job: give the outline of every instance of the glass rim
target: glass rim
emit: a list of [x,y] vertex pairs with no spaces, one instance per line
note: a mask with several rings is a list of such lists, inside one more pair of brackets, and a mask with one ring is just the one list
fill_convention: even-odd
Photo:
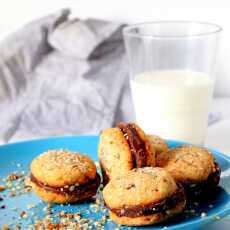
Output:
[[[162,39],[174,39],[196,37],[200,37],[214,35],[219,33],[222,31],[222,27],[217,24],[213,23],[199,21],[179,20],[165,20],[160,21],[153,21],[138,23],[130,25],[125,26],[123,29],[123,35],[126,36],[126,35],[129,36],[139,38],[143,38]],[[180,24],[185,25],[186,23],[189,27],[189,23],[190,24],[213,27],[213,30],[204,32],[195,33],[191,34],[175,35],[166,35],[146,34],[139,34],[132,31],[131,30],[136,28],[140,28],[147,25],[157,25],[157,24],[161,25],[170,24]]]

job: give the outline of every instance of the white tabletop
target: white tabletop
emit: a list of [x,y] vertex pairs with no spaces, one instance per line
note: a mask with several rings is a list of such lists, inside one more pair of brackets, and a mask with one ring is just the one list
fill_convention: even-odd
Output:
[[207,225],[200,229],[201,230],[229,230],[230,228],[230,216],[226,217],[218,221],[216,221]]

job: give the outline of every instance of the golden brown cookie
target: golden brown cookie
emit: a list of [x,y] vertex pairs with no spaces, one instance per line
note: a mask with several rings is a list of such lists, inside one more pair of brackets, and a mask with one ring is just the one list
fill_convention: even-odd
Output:
[[129,226],[137,226],[154,224],[165,220],[179,213],[184,209],[186,201],[183,187],[176,183],[170,174],[162,168],[145,167],[143,168],[138,168],[128,171],[121,176],[113,177],[105,187],[103,191],[103,196],[106,204],[109,209],[110,216],[116,223]]
[[148,166],[155,166],[155,150],[153,145],[146,134],[143,132],[139,126],[133,123],[126,124],[121,122],[117,127],[105,129],[100,136],[98,151],[98,156],[102,170],[103,176],[103,181],[105,185],[112,177],[122,174],[134,168],[138,168]]
[[155,149],[156,153],[156,154],[160,154],[162,152],[168,151],[168,146],[165,140],[164,141],[161,137],[154,135],[148,135],[148,137],[152,143]]
[[79,153],[72,152],[63,150],[50,150],[40,155],[33,160],[31,164],[31,174],[30,178],[32,186],[39,197],[48,202],[62,203],[73,202],[77,201],[91,197],[96,194],[98,187],[100,183],[100,177],[96,171],[96,167],[93,161],[88,157]]
[[172,175],[176,181],[183,183],[187,188],[191,188],[198,195],[204,190],[215,187],[218,185],[220,178],[220,169],[217,163],[215,163],[214,158],[211,152],[206,149],[201,147],[191,146],[182,146],[175,148],[171,149],[166,152],[162,152],[161,154],[157,155],[157,166],[162,167],[168,171]]

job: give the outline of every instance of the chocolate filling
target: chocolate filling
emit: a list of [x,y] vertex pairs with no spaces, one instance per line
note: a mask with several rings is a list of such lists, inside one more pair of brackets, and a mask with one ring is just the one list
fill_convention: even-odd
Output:
[[38,186],[48,191],[54,192],[58,194],[66,195],[72,195],[76,196],[84,195],[86,192],[91,191],[95,191],[95,195],[100,184],[100,177],[98,173],[97,173],[95,178],[88,181],[87,183],[76,186],[77,185],[70,185],[62,187],[55,187],[47,185],[38,180],[31,174],[30,177],[31,181],[37,185]]
[[185,201],[185,197],[184,190],[182,186],[179,186],[178,190],[170,197],[167,198],[157,203],[150,203],[145,205],[125,206],[121,208],[112,208],[108,207],[110,210],[118,216],[120,217],[124,216],[133,218],[141,216],[145,216],[154,214],[159,213],[166,213],[166,211],[171,209],[175,207],[179,202],[181,202]]
[[119,123],[118,126],[122,132],[128,143],[132,154],[133,160],[133,168],[139,168],[147,166],[147,155],[146,150],[145,143],[140,137],[137,132],[135,128],[132,124]]
[[106,171],[101,163],[100,162],[100,166],[103,179],[103,184],[104,186],[108,183],[110,179]]
[[209,175],[209,177],[205,181],[195,184],[184,184],[186,194],[191,198],[196,198],[202,196],[202,197],[207,196],[212,194],[212,192],[210,192],[210,189],[213,189],[218,186],[220,180],[221,170],[218,164],[216,162],[214,163],[215,167],[215,171]]

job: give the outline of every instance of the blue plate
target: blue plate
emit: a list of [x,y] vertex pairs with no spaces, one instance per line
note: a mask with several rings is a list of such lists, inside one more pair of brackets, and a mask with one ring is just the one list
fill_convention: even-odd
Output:
[[[28,168],[31,160],[39,154],[49,149],[56,149],[60,148],[83,152],[89,155],[93,160],[97,160],[97,154],[98,136],[71,136],[67,137],[59,137],[28,141],[0,146],[0,184],[6,184],[5,178],[13,172],[22,173],[28,173]],[[212,150],[217,162],[220,164],[222,171],[221,181],[219,190],[215,200],[210,203],[205,203],[201,205],[193,204],[195,205],[185,212],[179,219],[170,222],[137,229],[165,229],[195,229],[201,227],[206,224],[224,217],[230,213],[230,158],[214,150]],[[0,203],[0,227],[4,224],[8,224],[14,228],[17,223],[24,229],[27,229],[29,225],[34,223],[35,220],[43,217],[45,208],[47,204],[43,202],[36,196],[32,193],[23,193],[24,189],[21,185],[22,178],[8,183],[9,188],[2,192],[0,192],[0,197],[4,198]],[[52,208],[53,215],[61,210],[75,213],[80,211],[83,218],[84,217],[90,219],[89,224],[94,225],[93,229],[96,229],[96,221],[100,219],[104,215],[108,215],[106,210],[97,212],[94,206],[89,202],[85,203],[68,205],[54,205]],[[107,229],[114,229],[117,225],[111,221],[109,221],[102,225]],[[168,144],[172,147],[180,145],[180,142],[168,141]],[[201,213],[204,212],[203,217],[201,219]],[[15,190],[17,195],[14,196]]]

